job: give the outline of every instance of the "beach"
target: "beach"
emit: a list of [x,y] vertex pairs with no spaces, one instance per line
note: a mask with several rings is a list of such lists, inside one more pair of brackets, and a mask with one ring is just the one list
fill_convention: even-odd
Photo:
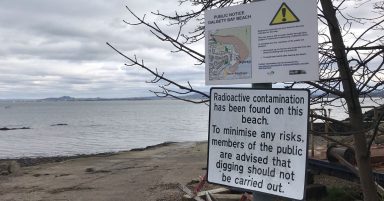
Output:
[[182,142],[180,143],[165,143],[155,146],[139,149],[111,154],[104,154],[92,156],[85,156],[69,158],[59,162],[40,160],[40,162],[29,164],[23,164],[31,166],[22,167],[12,174],[0,176],[0,200],[5,201],[22,201],[26,200],[37,201],[69,200],[74,201],[121,201],[125,200],[132,201],[144,201],[181,200],[184,193],[178,189],[178,184],[187,185],[197,181],[200,176],[206,173],[207,142]]
[[[7,201],[108,201],[181,201],[185,193],[179,189],[179,184],[187,186],[191,191],[199,183],[199,177],[205,175],[207,162],[207,141],[199,142],[168,142],[152,146],[115,153],[107,153],[92,155],[83,155],[68,157],[55,157],[17,160],[21,167],[13,168],[12,174],[0,174],[0,201]],[[322,174],[316,174],[313,182],[330,187],[346,188],[358,192],[359,188],[358,184]],[[220,186],[207,183],[202,190],[219,188]],[[0,164],[5,162],[0,159]]]

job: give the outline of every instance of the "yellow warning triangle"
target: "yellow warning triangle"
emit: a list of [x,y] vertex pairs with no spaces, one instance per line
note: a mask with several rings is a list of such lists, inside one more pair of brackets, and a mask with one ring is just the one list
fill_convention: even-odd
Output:
[[298,22],[300,21],[296,15],[293,12],[284,2],[280,7],[279,9],[270,23],[270,25],[275,25],[289,23]]

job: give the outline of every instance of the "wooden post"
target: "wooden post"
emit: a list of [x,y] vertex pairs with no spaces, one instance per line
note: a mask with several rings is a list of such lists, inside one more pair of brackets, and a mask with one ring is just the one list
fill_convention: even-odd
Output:
[[[327,119],[326,121],[325,128],[326,137],[329,137],[329,129],[330,123]],[[325,116],[326,117],[330,118],[330,108],[328,114],[327,113],[327,112],[324,108]],[[329,140],[327,140],[327,147],[329,147],[329,144],[330,146]]]
[[[315,156],[315,135],[312,133],[311,136],[311,155],[313,159]],[[314,118],[315,117],[311,116],[311,120],[310,124],[312,132],[313,131],[314,129]],[[310,111],[312,112],[313,115],[314,113],[314,111]]]

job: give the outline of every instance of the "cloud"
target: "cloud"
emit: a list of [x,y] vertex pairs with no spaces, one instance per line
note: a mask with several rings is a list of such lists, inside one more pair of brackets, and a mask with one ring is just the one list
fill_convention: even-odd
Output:
[[[113,97],[146,96],[153,95],[146,91],[157,86],[143,83],[152,78],[148,73],[140,69],[122,69],[126,60],[111,49],[104,43],[109,42],[130,56],[136,55],[145,61],[147,65],[165,72],[179,81],[204,79],[202,66],[198,71],[193,65],[194,61],[184,54],[170,54],[171,46],[158,40],[143,26],[129,26],[122,21],[136,22],[125,7],[127,6],[140,16],[155,10],[173,13],[178,3],[172,0],[156,1],[145,0],[141,1],[75,0],[60,1],[42,0],[31,1],[27,0],[1,0],[0,5],[0,66],[0,98],[43,98],[49,96],[56,96],[69,95],[79,97]],[[168,26],[160,20],[159,25],[170,34],[176,33],[174,28]],[[147,20],[157,20],[159,17],[147,15]]]
[[[125,7],[126,5],[140,17],[144,17],[149,22],[157,21],[158,26],[168,34],[174,36],[179,32],[159,16],[150,15],[150,11],[172,14],[193,9],[192,7],[178,7],[178,2],[174,0],[157,1],[153,0],[130,1],[118,0],[113,1],[105,0],[69,0],[63,1],[41,0],[0,0],[0,7],[0,79],[0,98],[41,98],[66,95],[78,97],[112,97],[151,96],[147,89],[156,89],[158,85],[144,83],[154,78],[148,72],[136,67],[125,67],[124,63],[130,63],[105,44],[109,42],[130,57],[135,56],[153,70],[157,69],[175,81],[185,84],[189,81],[198,88],[207,91],[204,82],[204,65],[196,66],[197,62],[184,53],[170,53],[176,49],[168,43],[159,40],[149,32],[148,28],[144,26],[129,26],[122,21],[134,23],[138,22]],[[363,3],[369,8],[368,2],[345,1],[342,8],[351,15],[364,18],[373,16],[369,11],[358,6]],[[382,30],[373,30],[366,34],[366,40],[382,36]],[[194,49],[204,54],[203,40],[199,43],[190,45]],[[360,35],[364,30],[355,23],[353,34]],[[195,27],[188,25],[184,31],[188,32]],[[347,35],[347,45],[354,40]]]

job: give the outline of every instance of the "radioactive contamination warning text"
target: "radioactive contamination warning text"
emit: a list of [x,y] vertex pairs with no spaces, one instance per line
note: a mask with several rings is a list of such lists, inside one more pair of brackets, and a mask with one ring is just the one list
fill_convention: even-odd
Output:
[[208,171],[208,181],[214,183],[291,198],[301,200],[304,196],[307,150],[308,112],[309,105],[308,90],[264,90],[229,88],[211,88],[209,136]]

